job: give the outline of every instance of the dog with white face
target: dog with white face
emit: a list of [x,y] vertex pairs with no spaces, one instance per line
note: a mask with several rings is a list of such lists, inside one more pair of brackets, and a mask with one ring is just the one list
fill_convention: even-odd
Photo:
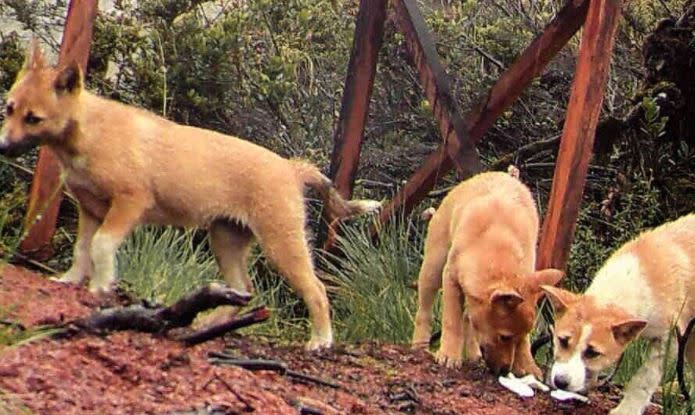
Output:
[[[580,295],[552,286],[543,287],[556,312],[554,332],[555,361],[552,367],[549,380],[554,387],[575,392],[585,392],[595,384],[600,371],[616,363],[629,343],[640,336],[648,340],[650,348],[648,359],[625,387],[623,400],[610,414],[640,415],[649,402],[661,379],[664,357],[671,354],[669,337],[674,329],[684,332],[690,320],[695,318],[695,214],[690,214],[644,233],[617,250],[600,269],[584,294]],[[695,335],[691,335],[687,343],[686,356],[691,367],[695,368]]]

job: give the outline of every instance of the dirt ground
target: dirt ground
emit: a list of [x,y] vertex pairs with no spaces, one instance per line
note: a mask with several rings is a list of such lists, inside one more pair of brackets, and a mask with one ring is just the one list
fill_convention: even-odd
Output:
[[[427,352],[413,352],[404,346],[379,344],[338,345],[330,351],[307,353],[300,346],[274,345],[271,341],[237,334],[189,348],[169,339],[141,333],[121,332],[102,337],[83,334],[67,339],[46,339],[0,351],[0,400],[5,400],[16,412],[22,406],[41,414],[298,414],[603,414],[617,402],[616,391],[608,395],[593,393],[589,404],[563,404],[550,400],[547,394],[541,393],[530,399],[519,398],[499,386],[494,378],[478,366],[468,366],[458,371],[439,368]],[[0,282],[0,304],[6,315],[1,317],[31,327],[41,324],[53,324],[89,314],[99,302],[83,289],[54,283],[45,277],[17,267],[7,266],[2,271]],[[223,351],[241,358],[263,358],[284,362],[289,369],[337,383],[338,388],[300,382],[270,371],[248,371],[237,367],[211,365],[207,353]],[[659,414],[657,407],[650,407],[648,414]]]

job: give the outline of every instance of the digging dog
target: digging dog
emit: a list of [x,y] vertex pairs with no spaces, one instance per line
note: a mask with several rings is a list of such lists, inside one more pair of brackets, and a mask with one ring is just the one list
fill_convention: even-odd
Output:
[[[576,294],[556,287],[543,287],[555,309],[554,346],[555,360],[548,379],[556,387],[576,392],[586,391],[595,385],[600,370],[615,364],[629,343],[640,336],[648,341],[650,350],[646,361],[625,387],[623,399],[611,414],[640,415],[649,402],[661,379],[664,358],[672,353],[667,345],[676,343],[668,340],[674,329],[684,333],[689,321],[695,317],[695,214],[690,214],[643,233],[617,250],[600,269],[583,295]],[[686,356],[691,367],[695,367],[695,335],[691,335],[687,341]]]
[[563,272],[553,269],[536,271],[535,266],[539,221],[536,205],[528,188],[516,178],[501,172],[490,172],[477,175],[457,185],[444,199],[429,221],[423,260],[418,280],[418,305],[412,342],[413,347],[425,347],[429,342],[432,330],[433,307],[436,294],[442,287],[442,339],[435,359],[441,364],[455,368],[462,363],[464,348],[467,359],[476,360],[482,356],[489,368],[497,373],[511,371],[516,374],[533,374],[540,378],[541,372],[530,353],[529,334],[535,321],[536,304],[542,293],[541,285],[554,285],[562,278]]
[[100,97],[84,89],[82,72],[77,64],[54,67],[47,64],[39,46],[34,42],[29,51],[24,66],[8,94],[4,123],[0,132],[0,150],[6,155],[16,155],[38,145],[48,146],[57,156],[66,174],[66,185],[79,202],[79,228],[71,267],[59,280],[66,283],[79,283],[90,276],[89,290],[95,293],[110,292],[116,280],[115,253],[119,246],[137,225],[143,223],[207,228],[212,249],[224,279],[233,288],[251,292],[253,287],[247,272],[246,260],[253,240],[258,242],[267,256],[307,305],[312,325],[308,350],[332,345],[332,330],[325,287],[314,274],[305,232],[304,189],[310,187],[321,193],[332,216],[345,217],[374,211],[380,203],[372,201],[346,201],[339,196],[329,179],[308,162],[286,159],[253,143],[209,130],[176,124],[147,111]]

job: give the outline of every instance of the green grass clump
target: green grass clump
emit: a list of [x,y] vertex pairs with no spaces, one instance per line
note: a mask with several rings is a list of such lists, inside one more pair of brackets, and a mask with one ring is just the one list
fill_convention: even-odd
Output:
[[424,237],[422,229],[410,218],[393,221],[381,229],[377,241],[372,241],[369,231],[366,227],[344,227],[343,234],[338,241],[340,254],[336,256],[329,256],[329,260],[323,262],[331,276],[329,283],[336,286],[335,294],[332,298],[333,320],[336,326],[337,338],[341,341],[356,341],[373,340],[396,343],[408,342],[412,333],[414,314],[416,310],[417,292],[411,286],[417,278],[421,261],[421,254]]
[[193,230],[182,230],[171,228],[142,227],[137,229],[118,251],[118,263],[120,282],[125,289],[140,298],[146,299],[157,304],[170,304],[194,289],[215,279],[217,275],[217,266],[213,257],[205,248],[204,244],[196,242]]

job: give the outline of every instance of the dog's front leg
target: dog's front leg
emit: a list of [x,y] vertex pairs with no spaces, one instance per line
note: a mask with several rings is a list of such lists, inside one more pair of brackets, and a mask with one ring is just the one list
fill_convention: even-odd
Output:
[[522,376],[529,374],[535,375],[536,379],[542,380],[543,373],[537,365],[531,353],[531,347],[529,338],[529,334],[516,346],[514,358],[512,367],[512,371],[515,375]]
[[116,251],[122,242],[139,222],[147,206],[146,199],[131,196],[127,198],[114,198],[102,224],[93,237],[90,249],[90,254],[94,268],[94,275],[89,285],[89,291],[93,293],[104,293],[109,292],[114,288],[116,267],[115,260]]
[[630,380],[624,390],[624,397],[618,406],[609,412],[612,415],[640,415],[648,404],[653,394],[657,388],[661,379],[664,359],[667,353],[667,343],[672,343],[660,339],[656,339],[651,341],[649,354],[645,362]]
[[67,283],[80,284],[86,276],[93,277],[93,268],[90,256],[90,250],[92,239],[100,224],[99,221],[80,206],[78,220],[78,231],[76,241],[73,250],[73,259],[71,267],[60,277],[54,280],[63,283]]
[[459,284],[454,275],[447,269],[444,274],[443,285],[442,306],[443,310],[442,317],[442,331],[441,344],[436,356],[437,362],[448,367],[459,367],[462,362],[462,355],[464,343],[463,300],[463,293]]
[[466,359],[471,362],[479,360],[481,356],[480,346],[476,336],[475,330],[473,329],[469,314],[466,310],[464,313],[464,329],[463,327],[464,345]]

